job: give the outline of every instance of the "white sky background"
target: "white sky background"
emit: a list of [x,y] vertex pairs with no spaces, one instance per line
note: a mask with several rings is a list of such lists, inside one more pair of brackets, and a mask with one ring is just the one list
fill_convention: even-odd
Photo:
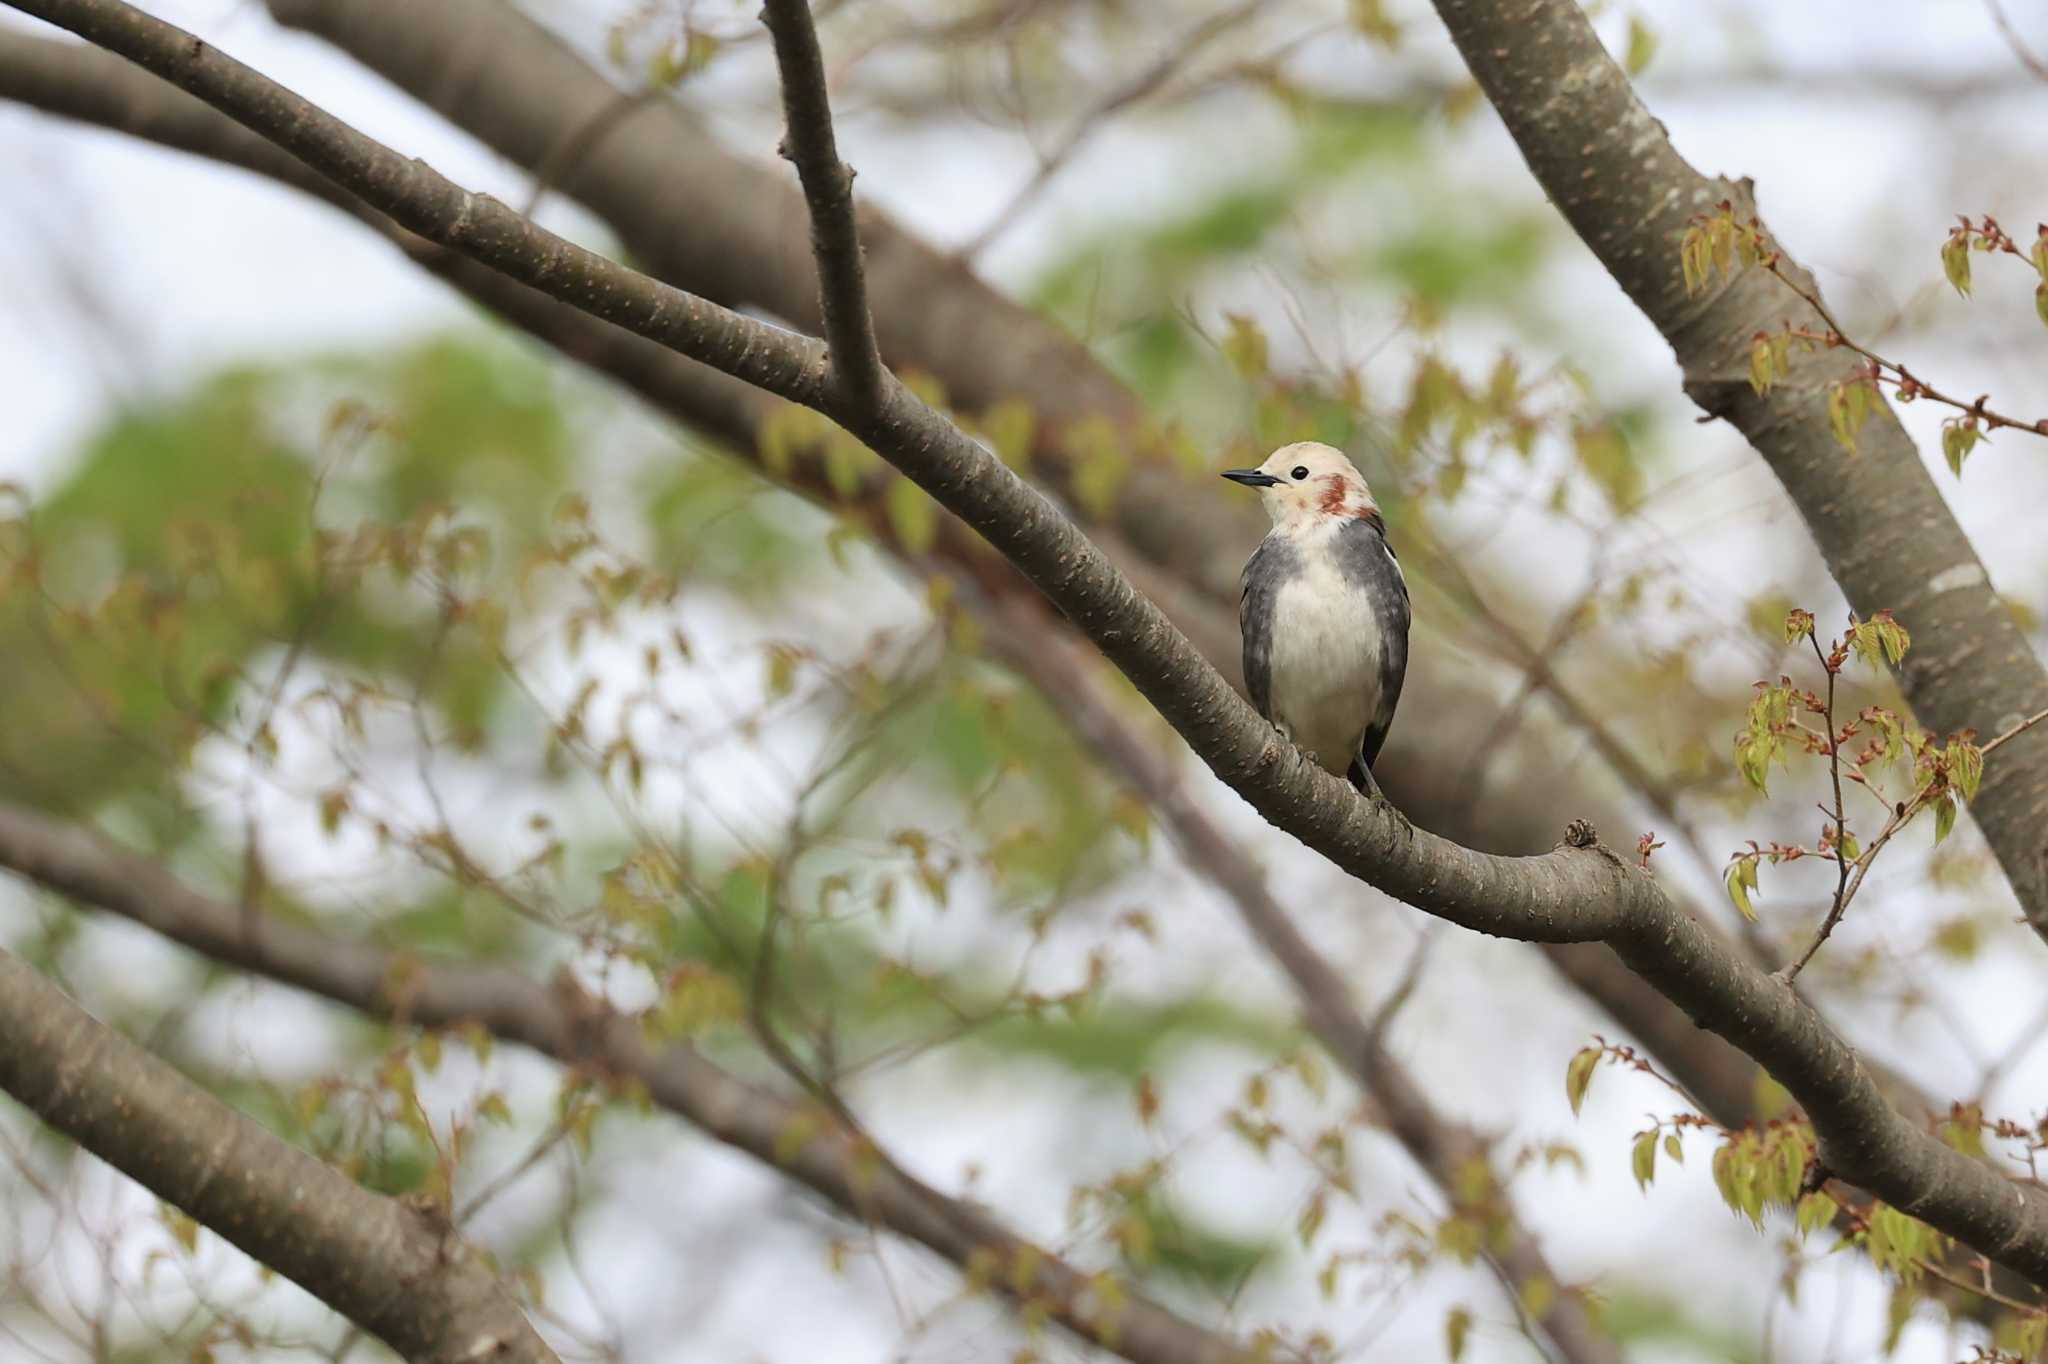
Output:
[[[2048,410],[2048,335],[2028,309],[2016,262],[1979,260],[1979,297],[1966,305],[1940,284],[1935,248],[1957,212],[1993,213],[2021,240],[2048,214],[2048,83],[2029,82],[1978,0],[1662,3],[1641,7],[1662,43],[1642,93],[1703,171],[1754,176],[1765,220],[1793,254],[1815,270],[1838,316],[1935,382],[2028,415]],[[345,345],[391,344],[469,316],[467,307],[332,212],[237,173],[0,106],[0,477],[52,488],[81,440],[122,396],[171,392],[227,363]],[[1513,1123],[1508,1141],[1575,1140],[1592,1173],[1523,1176],[1518,1204],[1568,1279],[1614,1270],[1694,1298],[1700,1315],[1754,1332],[1775,1284],[1776,1258],[1713,1194],[1703,1143],[1645,1199],[1626,1173],[1626,1135],[1670,1104],[1651,1087],[1604,1069],[1575,1124],[1560,1093],[1565,1060],[1599,1023],[1514,946],[1442,932],[1422,991],[1403,1019],[1400,1042],[1447,1111]],[[902,1339],[871,1275],[832,1280],[816,1256],[816,1218],[748,1162],[687,1138],[674,1123],[635,1127],[613,1185],[635,1190],[585,1243],[607,1309],[633,1325],[631,1360],[888,1359]],[[892,1075],[870,1113],[905,1161],[950,1187],[968,1160],[988,1168],[987,1195],[1032,1234],[1060,1238],[1063,1208],[1039,1194],[1077,1177],[1059,1078],[1031,1087],[976,1076],[943,1055]],[[1019,284],[1081,228],[1141,220],[1260,155],[1259,122],[1225,99],[1157,125],[1133,115],[1100,136],[988,259],[996,280]],[[276,31],[255,3],[160,1],[151,7],[472,188],[519,201],[526,179],[319,43]],[[1768,476],[1732,432],[1696,427],[1654,477],[1725,467],[1703,493],[1658,505],[1657,521],[1702,573],[1746,591],[1813,580],[1813,554]],[[910,137],[886,121],[852,117],[840,129],[863,191],[941,244],[969,238],[1032,168],[1015,135],[965,126]],[[2042,608],[2048,544],[2039,531],[2048,453],[2014,434],[1980,448],[1960,485],[1941,466],[1934,432],[1942,414],[1923,403],[1903,413],[1999,586]],[[1602,397],[1683,407],[1667,348],[1577,247],[1557,252],[1548,287],[1563,352],[1594,373]],[[1773,1312],[1778,1360],[1868,1358],[1883,1299],[1876,1279],[1840,1257],[1809,1274],[1799,1308]],[[1288,901],[1336,906],[1318,927],[1373,996],[1408,954],[1415,916],[1383,908],[1352,914],[1332,872],[1261,840]],[[2007,950],[1945,975],[1951,1009],[1992,1055],[2038,1010],[2042,945],[2015,932]],[[1368,1358],[1435,1359],[1446,1304],[1471,1300],[1483,1318],[1468,1359],[1517,1362],[1531,1355],[1479,1281],[1434,1277],[1383,1331]],[[1169,866],[1156,896],[1199,924],[1176,943],[1175,979],[1227,979],[1256,997],[1280,997],[1270,972],[1247,959],[1224,910]],[[1219,1146],[1181,1165],[1176,1188],[1207,1212],[1258,1231],[1292,1219],[1264,1214],[1299,1190]],[[1835,1014],[1942,1093],[1971,1058],[1921,1017],[1904,1030],[1875,1008]],[[766,156],[774,142],[759,51],[714,72],[718,90],[744,97],[721,121],[735,143]],[[1527,183],[1506,136],[1483,111],[1456,140],[1449,177]],[[971,1309],[911,1344],[914,1359],[999,1359],[1008,1334]],[[1241,1077],[1241,1058],[1192,1057],[1164,1090],[1190,1114],[1215,1111]],[[1352,41],[1306,53],[1302,72],[1339,89],[1364,90],[1392,69]],[[1246,1316],[1327,1322],[1340,1339],[1362,1324],[1318,1303],[1303,1271],[1298,1301],[1270,1291]],[[1427,1208],[1437,1201],[1389,1147],[1360,1158],[1362,1177]],[[731,1265],[692,1240],[705,1220],[726,1217],[763,1248]],[[933,1302],[948,1278],[900,1246],[886,1252],[893,1278]],[[1979,76],[1997,93],[1942,108],[1896,88]],[[2047,1049],[2004,1087],[2007,1111],[2039,1111]],[[1912,939],[1910,905],[1858,903],[1865,931]],[[618,6],[587,0],[548,10],[589,37]],[[1956,1355],[1932,1328],[1915,1328],[1898,1358],[1932,1364]],[[1717,94],[1707,77],[1761,66],[1794,75]],[[2007,6],[2036,52],[2048,53],[2048,18],[2017,2]],[[1426,11],[1407,5],[1414,43],[1454,61]],[[676,1269],[692,1283],[690,1331],[669,1320]],[[589,238],[590,221],[554,200],[543,220]],[[111,960],[154,960],[139,934],[123,934]],[[1795,73],[1822,73],[1822,94],[1801,98]],[[1352,336],[1376,335],[1381,319],[1351,317]],[[1188,118],[1209,120],[1213,136],[1189,136]],[[1119,1135],[1102,1169],[1130,1156]],[[1900,1058],[1901,1033],[1925,1045]]]

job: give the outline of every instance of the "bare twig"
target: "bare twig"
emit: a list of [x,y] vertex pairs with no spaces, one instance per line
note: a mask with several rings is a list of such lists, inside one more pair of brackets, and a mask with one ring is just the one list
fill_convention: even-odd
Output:
[[1787,983],[1791,983],[1829,937],[1847,909],[1850,884],[1850,863],[1843,850],[1848,836],[1840,758],[1840,740],[1835,713],[1838,675],[1845,657],[1839,647],[1833,659],[1822,650],[1817,634],[1809,630],[1807,638],[1826,675],[1827,683],[1824,720],[1827,727],[1827,745],[1834,800],[1834,829],[1832,845],[1838,870],[1838,879],[1831,907],[1816,935],[1802,955],[1781,974]]
[[2026,44],[2006,13],[2000,0],[1985,0],[1986,7],[1996,27],[2021,65],[2034,76],[2042,80],[2048,80],[2048,65]]
[[666,91],[658,87],[622,92],[581,125],[571,129],[533,170],[533,180],[526,200],[520,209],[521,216],[531,218],[554,185],[563,168],[572,164],[637,111],[665,95]]
[[1983,745],[1980,751],[1987,757],[2004,744],[2024,733],[2048,718],[2048,710],[2044,710],[2025,718],[2010,728],[1997,735]]
[[2044,1004],[2032,1016],[2005,1051],[1986,1067],[1977,1083],[1976,1098],[1980,1106],[1991,1101],[1996,1088],[2011,1071],[2048,1037],[2048,1004]]
[[1989,407],[1989,394],[1963,400],[1926,382],[1901,363],[1888,359],[1851,338],[1816,291],[1803,284],[1788,271],[1776,250],[1769,250],[1759,263],[1818,314],[1827,330],[1816,334],[1809,329],[1791,328],[1791,334],[1822,345],[1847,349],[1868,362],[1866,376],[1873,382],[1891,383],[1902,401],[1925,400],[1956,409],[1987,429],[2012,429],[2048,438],[2048,418],[2030,420],[2002,413]]
[[882,369],[867,301],[853,195],[854,172],[839,159],[822,56],[807,0],[765,0],[761,16],[771,35],[780,74],[787,130],[780,151],[795,164],[810,212],[813,247],[820,279],[821,305],[834,385],[843,401],[865,412],[880,402]]
[[[1878,853],[1908,824],[1935,799],[1950,798],[1947,787],[1934,791],[1922,789],[1905,802],[1891,805],[1886,824],[1873,842],[1853,859],[1843,857],[1841,849],[1842,790],[1838,764],[1835,769],[1837,837],[1833,852],[1841,877],[1830,911],[1813,940],[1793,964],[1778,974],[1790,984],[1832,933],[1858,891]],[[2048,718],[2048,710],[2025,718],[1981,746],[1978,752],[1987,757],[2000,747]],[[1832,712],[1834,673],[1830,671],[1829,714],[1831,761],[1836,737]]]
[[1262,6],[1263,0],[1249,0],[1238,6],[1208,15],[1194,26],[1161,57],[1127,81],[1105,93],[1077,118],[1059,144],[1043,157],[1032,176],[972,239],[957,249],[957,258],[971,263],[1012,226],[1037,199],[1079,150],[1097,135],[1116,114],[1154,93],[1205,45],[1253,16]]

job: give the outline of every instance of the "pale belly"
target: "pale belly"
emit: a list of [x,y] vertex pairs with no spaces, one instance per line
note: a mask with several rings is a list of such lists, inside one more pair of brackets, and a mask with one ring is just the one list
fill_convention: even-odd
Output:
[[1269,695],[1273,717],[1296,745],[1311,753],[1326,770],[1343,775],[1359,749],[1361,737],[1379,702],[1381,653],[1377,621],[1368,597],[1333,570],[1311,568],[1281,590],[1275,600]]

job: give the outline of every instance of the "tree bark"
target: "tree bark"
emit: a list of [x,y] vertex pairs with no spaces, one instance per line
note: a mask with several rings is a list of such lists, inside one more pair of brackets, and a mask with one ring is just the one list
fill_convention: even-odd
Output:
[[70,1139],[340,1312],[414,1364],[471,1364],[483,1360],[559,1364],[482,1258],[445,1223],[445,1212],[373,1193],[219,1101],[159,1059],[96,1020],[19,958],[0,950],[0,1087]]
[[[1918,722],[1938,736],[1970,730],[1987,739],[2048,708],[2048,672],[2030,649],[1892,409],[1879,403],[1849,457],[1833,436],[1825,401],[1827,386],[1853,376],[1861,362],[1846,349],[1795,358],[1791,376],[1759,396],[1748,381],[1751,339],[1786,322],[1821,327],[1810,306],[1766,271],[1748,270],[1698,298],[1687,294],[1679,259],[1679,241],[1694,219],[1727,200],[1744,222],[1755,213],[1750,183],[1704,177],[1680,156],[1601,43],[1576,0],[1435,0],[1450,34],[1552,202],[1636,305],[1673,346],[1687,393],[1707,415],[1726,420],[1747,438],[1786,488],[1851,606],[1864,616],[1890,608],[1913,637],[1898,680]],[[2048,939],[2048,730],[2037,729],[2008,743],[1988,766],[1972,812],[2035,933]],[[1819,298],[1813,279],[1788,259],[1785,267]]]

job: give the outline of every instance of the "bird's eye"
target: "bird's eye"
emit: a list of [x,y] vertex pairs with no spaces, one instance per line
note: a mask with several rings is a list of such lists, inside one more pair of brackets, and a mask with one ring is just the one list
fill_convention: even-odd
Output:
[[1292,471],[1292,477],[1297,481],[1305,479],[1308,475],[1309,471],[1307,466],[1296,466]]

